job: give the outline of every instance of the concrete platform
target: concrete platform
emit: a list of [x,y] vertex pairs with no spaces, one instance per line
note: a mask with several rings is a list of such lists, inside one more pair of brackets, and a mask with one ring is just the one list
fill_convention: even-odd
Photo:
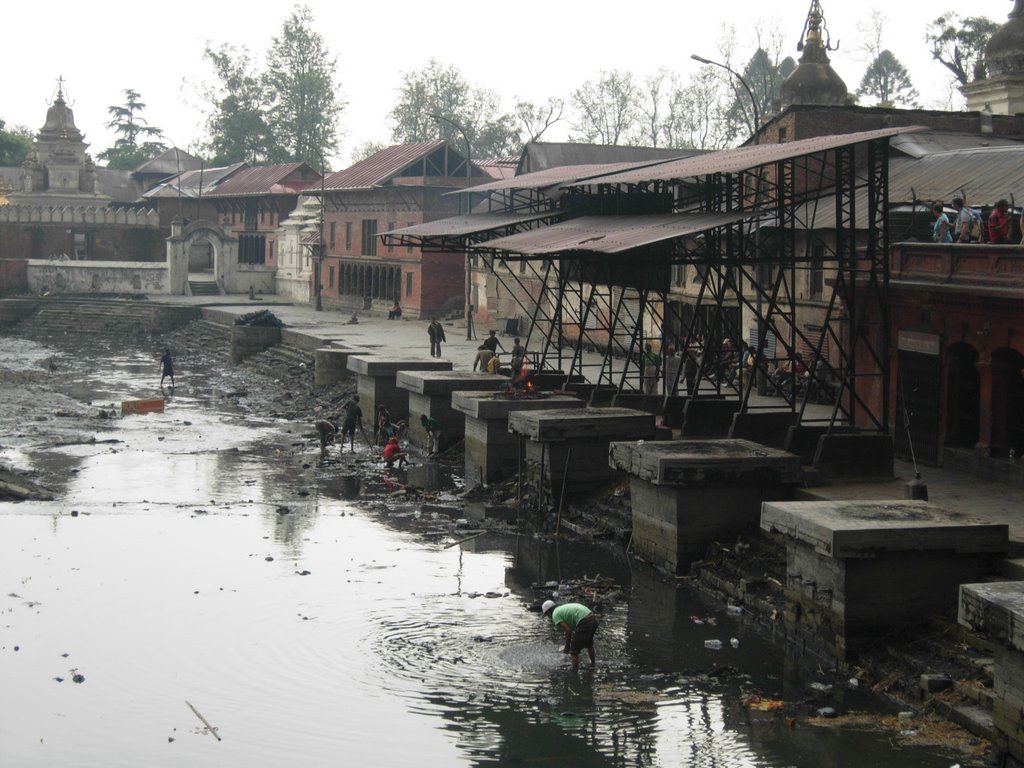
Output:
[[935,613],[950,612],[957,606],[960,584],[975,581],[994,571],[995,563],[1008,549],[1007,526],[974,520],[962,513],[921,501],[896,500],[862,501],[765,502],[761,516],[761,529],[784,536],[786,547],[786,627],[789,632],[811,640],[840,661],[852,661],[860,644],[924,620]]
[[393,421],[409,417],[409,404],[408,391],[397,387],[396,379],[400,371],[451,371],[453,366],[450,361],[427,357],[422,358],[378,355],[351,355],[348,359],[348,369],[357,375],[357,388],[365,421],[369,426],[375,423],[377,406],[384,405],[389,409]]
[[396,379],[397,388],[408,391],[409,425],[409,439],[415,446],[426,448],[426,434],[420,422],[421,414],[437,419],[441,424],[442,432],[440,449],[444,450],[463,439],[465,432],[465,416],[452,407],[452,393],[456,391],[479,391],[491,386],[496,391],[506,388],[508,381],[507,377],[483,372],[446,370],[414,371],[403,370],[398,373]]
[[741,534],[756,531],[762,501],[786,499],[800,476],[799,457],[746,440],[710,440],[610,443],[609,460],[611,467],[632,474],[631,491],[633,514],[633,549],[657,566],[673,573],[681,573],[694,561],[703,558],[709,545],[716,541],[731,541]]
[[519,438],[509,432],[509,416],[512,412],[583,408],[583,400],[566,395],[540,394],[524,396],[512,396],[486,391],[457,391],[452,394],[452,408],[465,416],[465,479],[467,486],[471,487],[501,480],[515,474],[518,466]]
[[631,409],[614,408],[579,408],[536,411],[513,411],[509,416],[509,431],[524,438],[523,467],[524,478],[550,500],[558,501],[563,487],[567,494],[576,494],[607,482],[624,473],[611,467],[607,459],[610,442],[622,440],[648,440],[655,436],[657,419],[653,414]]
[[345,375],[352,375],[348,368],[348,358],[359,353],[353,350],[341,347],[330,346],[317,348],[314,352],[314,385],[319,386],[327,386],[339,382]]
[[958,620],[960,624],[986,636],[992,641],[994,662],[992,716],[995,731],[993,742],[998,752],[1007,753],[1020,763],[1024,763],[1024,583],[1019,582],[963,584],[960,589]]

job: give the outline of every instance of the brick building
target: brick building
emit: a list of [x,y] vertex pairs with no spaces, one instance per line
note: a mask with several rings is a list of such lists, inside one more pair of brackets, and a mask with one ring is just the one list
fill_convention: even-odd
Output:
[[[446,193],[493,177],[467,160],[441,140],[391,146],[324,179],[324,246],[321,279],[321,297],[324,304],[345,311],[367,311],[386,312],[398,300],[407,316],[424,317],[464,312],[467,267],[462,253],[439,251],[423,252],[419,247],[384,244],[378,236],[388,231],[420,224],[459,213],[459,197]],[[319,232],[308,233],[305,243],[315,257]],[[319,185],[308,188],[307,195],[320,195]]]

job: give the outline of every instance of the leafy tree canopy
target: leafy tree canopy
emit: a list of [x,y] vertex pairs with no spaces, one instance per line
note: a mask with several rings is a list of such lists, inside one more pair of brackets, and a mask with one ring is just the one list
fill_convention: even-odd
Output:
[[108,106],[110,121],[105,125],[113,130],[117,136],[113,146],[98,154],[97,159],[105,163],[109,169],[130,170],[157,156],[166,150],[166,145],[159,140],[162,136],[162,131],[154,126],[150,126],[142,116],[146,106],[142,101],[139,93],[130,88],[123,91],[125,104]]
[[425,141],[440,138],[457,148],[464,147],[468,139],[472,158],[506,157],[518,154],[522,141],[515,117],[501,112],[497,95],[491,90],[474,86],[467,81],[458,68],[433,59],[422,69],[406,73],[399,89],[399,99],[389,114],[392,127],[392,139],[397,142]]
[[882,51],[870,64],[861,81],[856,95],[873,97],[877,106],[890,107],[899,106],[916,109],[919,94],[913,86],[907,70],[891,51],[887,49]]
[[273,157],[280,154],[277,150],[267,118],[269,103],[248,49],[225,45],[216,50],[207,45],[203,55],[212,66],[218,81],[216,86],[207,86],[204,96],[211,105],[206,124],[209,138],[206,147],[214,165],[222,166],[240,162],[255,164],[270,162]]
[[988,17],[961,17],[956,13],[951,11],[943,14],[930,24],[926,36],[926,41],[930,44],[933,57],[950,71],[959,84],[966,84],[984,71],[984,54],[985,46],[992,35],[1000,26]]
[[266,119],[283,161],[305,162],[319,168],[321,154],[325,159],[337,150],[337,119],[345,104],[336,95],[335,73],[337,65],[322,36],[313,29],[314,19],[310,8],[299,5],[283,23],[280,34],[273,39],[267,55],[267,67],[262,77],[264,89],[270,101]]
[[587,81],[572,93],[571,102],[576,111],[571,140],[610,145],[639,143],[639,123],[641,114],[637,106],[641,99],[642,90],[630,72],[621,70],[601,71],[597,79]]
[[13,127],[9,130],[5,128],[5,122],[0,118],[0,166],[7,167],[18,167],[24,162],[31,150],[32,144],[32,132],[24,126]]

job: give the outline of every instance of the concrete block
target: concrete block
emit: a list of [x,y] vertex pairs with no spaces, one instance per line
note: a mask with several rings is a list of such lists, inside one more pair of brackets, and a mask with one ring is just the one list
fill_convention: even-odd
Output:
[[834,434],[821,435],[813,461],[813,465],[823,478],[880,478],[891,479],[894,475],[894,443],[891,435],[875,434]]
[[741,403],[737,400],[729,400],[713,398],[696,397],[687,399],[684,411],[684,419],[682,429],[683,436],[689,438],[724,438],[728,435],[732,422],[733,415],[741,409]]
[[789,428],[797,423],[799,417],[797,413],[790,411],[767,411],[751,412],[735,412],[731,426],[728,434],[729,438],[749,440],[764,445],[784,449]]

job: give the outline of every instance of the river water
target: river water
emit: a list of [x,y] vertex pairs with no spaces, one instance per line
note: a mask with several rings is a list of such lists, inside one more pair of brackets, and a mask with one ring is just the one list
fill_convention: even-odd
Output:
[[[66,480],[54,502],[0,503],[0,762],[1,766],[452,766],[485,764],[527,766],[948,766],[957,761],[932,750],[899,747],[891,735],[809,725],[802,714],[827,705],[843,711],[878,706],[869,696],[834,683],[827,693],[760,630],[607,549],[496,530],[453,546],[460,534],[425,536],[425,520],[448,521],[430,506],[364,503],[358,489],[382,478],[342,462],[319,468],[311,427],[263,420],[223,404],[216,382],[182,376],[165,412],[106,421],[95,442],[38,438],[31,415],[58,405],[89,415],[102,405],[154,392],[158,369],[151,350],[104,348],[102,370],[66,347],[0,336],[1,406],[21,418],[0,420],[0,463],[62,470]],[[541,595],[532,585],[600,576],[623,586],[623,596],[605,612],[597,638],[598,667],[571,673],[558,634],[532,609]],[[11,375],[44,371],[56,355],[62,362],[60,385],[70,396],[44,395],[45,377]],[[787,711],[761,711],[748,706],[751,696],[787,702]],[[704,648],[712,638],[724,641],[722,651]]]

